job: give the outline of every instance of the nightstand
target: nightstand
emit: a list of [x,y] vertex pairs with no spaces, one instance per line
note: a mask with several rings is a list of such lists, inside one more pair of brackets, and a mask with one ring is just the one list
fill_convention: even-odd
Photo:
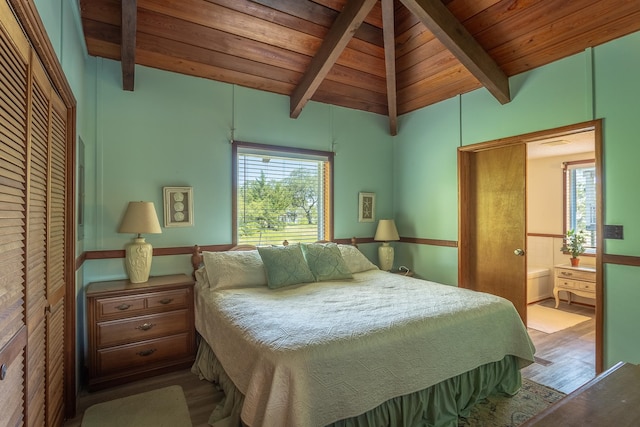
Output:
[[553,292],[555,300],[555,308],[559,307],[559,291],[566,291],[569,305],[571,302],[571,295],[572,293],[582,297],[591,298],[596,298],[596,288],[595,284],[596,278],[596,271],[594,266],[585,266],[573,267],[569,265],[559,265],[554,267],[554,287]]
[[120,280],[92,283],[87,286],[86,293],[89,347],[89,390],[95,390],[163,373],[169,370],[190,367],[195,357],[195,343],[193,279],[186,275],[151,276],[147,282],[134,284],[127,280]]

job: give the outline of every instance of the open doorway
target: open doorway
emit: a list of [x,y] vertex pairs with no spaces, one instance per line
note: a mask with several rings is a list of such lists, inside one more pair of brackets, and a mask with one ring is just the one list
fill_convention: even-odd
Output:
[[[596,155],[595,130],[591,129],[580,132],[541,138],[527,143],[527,327],[536,347],[536,363],[523,370],[523,376],[569,394],[595,376],[596,333],[596,243],[595,159]],[[569,256],[561,250],[565,233],[572,229],[584,229],[588,236],[586,244],[588,252],[580,256],[580,263],[576,268],[570,265]]]
[[[602,248],[602,120],[594,120],[578,124],[459,147],[458,152],[459,192],[459,226],[459,286],[500,295],[512,301],[526,325],[528,310],[526,299],[528,254],[529,245],[526,227],[527,210],[526,191],[527,148],[545,140],[562,139],[586,132],[592,132],[594,144],[596,214],[595,235],[597,248]],[[591,366],[585,382],[603,370],[603,307],[601,303],[603,296],[602,251],[597,251],[595,258],[595,280],[590,286],[595,288],[594,330],[595,352],[589,354]],[[577,362],[563,370],[542,356],[542,343],[537,343],[539,362],[531,366],[547,372],[556,371],[548,377],[557,381],[573,376]],[[551,233],[551,237],[561,242],[564,229]],[[569,262],[567,255],[562,255],[558,246],[555,255],[563,257],[557,264]],[[566,389],[562,384],[539,380],[555,388]],[[555,274],[556,259],[550,262]],[[549,300],[550,305],[555,308],[555,300]],[[572,308],[581,307],[572,303],[567,305]],[[579,386],[582,378],[573,383]],[[569,298],[563,292],[563,299]]]

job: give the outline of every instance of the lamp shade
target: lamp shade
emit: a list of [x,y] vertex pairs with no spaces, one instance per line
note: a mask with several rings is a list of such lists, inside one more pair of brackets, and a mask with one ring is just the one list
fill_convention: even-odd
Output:
[[373,240],[380,241],[395,241],[399,240],[399,235],[393,219],[381,219],[378,223],[377,229]]
[[162,232],[161,229],[153,202],[141,202],[129,202],[128,206],[118,231],[120,233],[153,234],[157,234]]

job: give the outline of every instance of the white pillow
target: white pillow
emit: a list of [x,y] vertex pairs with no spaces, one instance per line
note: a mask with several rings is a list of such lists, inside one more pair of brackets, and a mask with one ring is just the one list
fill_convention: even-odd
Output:
[[203,257],[209,284],[212,289],[225,289],[241,287],[258,286],[267,286],[267,280],[266,274],[262,260],[257,250],[249,250],[246,251],[203,252]]
[[352,274],[366,271],[379,268],[376,265],[370,262],[366,256],[360,252],[358,248],[352,245],[346,245],[340,244],[338,246],[345,262],[349,268]]

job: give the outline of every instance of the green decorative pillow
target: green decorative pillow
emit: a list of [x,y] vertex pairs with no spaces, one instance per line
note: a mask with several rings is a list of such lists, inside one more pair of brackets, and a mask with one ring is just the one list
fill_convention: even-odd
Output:
[[308,265],[313,275],[317,281],[348,279],[352,279],[353,277],[349,268],[343,258],[339,248],[335,243],[330,243],[324,244],[316,243],[314,244],[302,244],[302,250]]
[[306,262],[301,249],[299,245],[288,245],[290,246],[267,247],[258,247],[258,251],[263,262],[267,277],[267,283],[269,288],[278,288],[295,284],[312,282],[315,280],[313,275]]

